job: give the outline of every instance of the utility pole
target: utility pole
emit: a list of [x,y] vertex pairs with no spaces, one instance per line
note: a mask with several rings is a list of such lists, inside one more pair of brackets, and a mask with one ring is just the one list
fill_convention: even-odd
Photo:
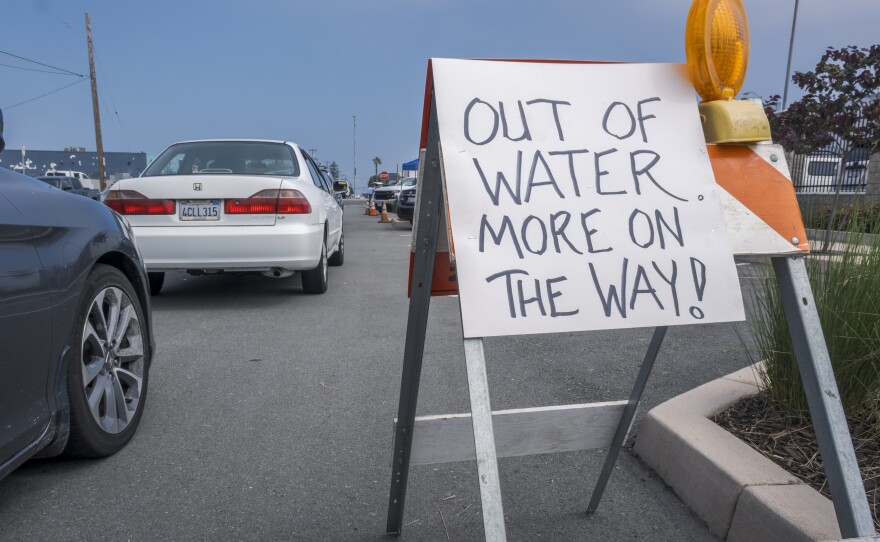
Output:
[[100,187],[102,191],[106,188],[106,177],[101,129],[96,77],[91,29],[89,15],[87,12],[85,16],[88,50],[90,73],[94,120],[99,173]]
[[782,110],[786,110],[788,103],[788,92],[792,58],[793,47],[795,36],[798,6],[799,0],[795,0],[793,19],[791,33],[786,72],[782,106]]
[[357,115],[351,115],[352,135],[352,139],[351,146],[352,150],[351,159],[351,163],[354,168],[354,173],[351,177],[351,188],[355,196],[357,196]]

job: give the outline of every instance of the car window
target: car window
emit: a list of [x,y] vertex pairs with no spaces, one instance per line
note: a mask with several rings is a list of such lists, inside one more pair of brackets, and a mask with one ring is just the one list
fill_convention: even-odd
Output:
[[79,179],[75,178],[71,178],[70,181],[71,184],[74,189],[81,189],[83,188],[81,183]]
[[61,186],[62,190],[70,190],[72,187],[71,183],[69,178],[63,178],[62,180],[62,184]]
[[184,173],[180,170],[181,164],[185,156],[183,153],[178,153],[173,156],[168,157],[165,164],[158,173],[154,173],[151,175],[176,175]]
[[323,176],[317,166],[309,155],[303,152],[303,156],[304,158],[312,178],[314,185],[318,188],[322,190],[327,191],[327,189],[324,185],[323,180]]
[[291,148],[284,143],[255,141],[205,141],[174,144],[168,148],[153,161],[144,172],[144,176],[156,176],[202,174],[270,175],[300,176],[299,167]]
[[858,146],[858,147],[853,148],[847,156],[847,161],[850,162],[868,161],[870,159],[871,149],[867,147]]
[[328,173],[322,170],[322,175],[325,186],[325,187],[328,191],[329,192],[333,193],[333,182]]
[[808,174],[816,176],[832,176],[836,174],[838,163],[829,161],[810,161],[808,168]]

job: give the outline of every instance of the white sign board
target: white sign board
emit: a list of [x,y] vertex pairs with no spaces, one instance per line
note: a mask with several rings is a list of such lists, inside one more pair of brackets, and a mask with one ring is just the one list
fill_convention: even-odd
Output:
[[563,64],[433,59],[433,71],[447,203],[458,276],[464,337],[477,337],[718,322],[744,319],[739,283],[699,119],[695,95],[683,66],[670,64]]

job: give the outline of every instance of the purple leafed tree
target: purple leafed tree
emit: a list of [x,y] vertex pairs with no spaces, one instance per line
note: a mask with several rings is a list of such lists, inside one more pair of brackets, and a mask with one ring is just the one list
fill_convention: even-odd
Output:
[[864,147],[876,152],[880,137],[880,44],[864,48],[850,46],[839,49],[828,48],[813,71],[795,73],[791,80],[805,92],[804,96],[793,103],[785,111],[775,112],[780,96],[772,96],[765,104],[770,122],[773,139],[787,150],[802,153],[825,148],[830,148],[843,153],[855,147]]
[[813,71],[795,73],[791,80],[805,92],[804,96],[790,105],[785,111],[776,112],[779,95],[771,97],[764,105],[770,122],[773,139],[788,151],[804,154],[821,149],[833,150],[839,154],[841,162],[838,168],[834,200],[828,221],[821,251],[828,251],[847,160],[856,149],[868,149],[868,156],[879,150],[880,140],[880,44],[864,48],[849,46],[838,49],[828,47]]

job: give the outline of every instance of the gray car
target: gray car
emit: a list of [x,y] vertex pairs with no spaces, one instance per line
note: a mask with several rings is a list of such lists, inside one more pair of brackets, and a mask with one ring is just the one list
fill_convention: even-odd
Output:
[[415,184],[401,190],[397,198],[396,213],[400,220],[413,221],[414,210],[416,199],[417,184],[416,186]]
[[[99,202],[58,190],[40,181],[0,168],[0,479],[31,457],[47,457],[63,453],[83,457],[102,457],[117,452],[133,437],[143,413],[148,385],[148,375],[154,347],[146,272],[129,227],[120,216]],[[3,146],[0,112],[0,151]]]
[[98,189],[87,188],[83,186],[80,180],[74,177],[66,176],[44,176],[42,177],[37,177],[37,179],[49,185],[72,194],[80,195],[95,200],[100,200],[101,193]]
[[381,213],[383,205],[386,205],[389,213],[395,211],[399,195],[402,189],[415,186],[416,178],[405,178],[397,181],[375,187],[373,193],[373,201],[377,211]]

